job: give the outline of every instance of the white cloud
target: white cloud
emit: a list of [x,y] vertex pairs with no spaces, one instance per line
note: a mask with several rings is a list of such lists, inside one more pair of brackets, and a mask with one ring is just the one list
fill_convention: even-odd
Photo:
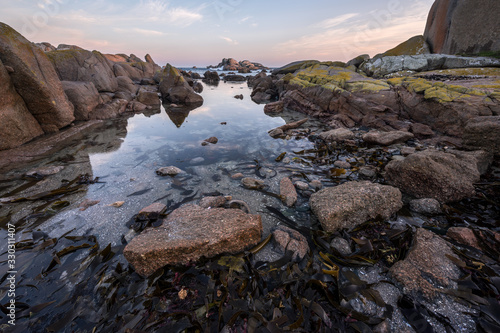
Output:
[[228,37],[220,36],[220,38],[224,40],[228,43],[232,45],[238,45],[239,43],[237,41],[233,40],[232,39]]
[[136,28],[135,27],[134,31],[141,34],[149,36],[161,36],[166,35],[166,33],[159,31],[151,30]]
[[314,25],[313,27],[321,29],[327,29],[332,28],[345,23],[351,19],[359,15],[358,13],[348,13],[350,14],[346,14],[332,18],[324,20]]

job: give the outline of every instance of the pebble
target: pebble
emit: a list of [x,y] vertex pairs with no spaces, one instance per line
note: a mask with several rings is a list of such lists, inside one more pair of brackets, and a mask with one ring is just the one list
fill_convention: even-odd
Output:
[[351,168],[351,164],[349,162],[340,160],[338,160],[334,162],[334,166],[338,168],[345,169],[349,169]]
[[317,180],[314,180],[310,182],[310,186],[311,186],[317,191],[322,189],[323,187],[323,183],[322,185],[321,181]]
[[178,174],[183,172],[182,170],[174,166],[169,166],[167,167],[163,167],[157,170],[156,171],[157,174],[161,176],[174,176]]
[[348,241],[343,238],[339,237],[337,237],[332,240],[330,245],[334,248],[340,253],[345,256],[350,255],[352,252]]
[[245,177],[242,173],[237,173],[231,176],[232,179],[237,179],[235,180],[240,179],[241,179]]
[[295,183],[296,188],[303,191],[309,189],[309,185],[307,183],[300,181],[299,181]]

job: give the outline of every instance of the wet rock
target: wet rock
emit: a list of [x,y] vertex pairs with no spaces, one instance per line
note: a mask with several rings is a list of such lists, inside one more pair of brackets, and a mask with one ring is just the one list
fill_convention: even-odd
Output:
[[323,185],[321,181],[317,180],[314,180],[310,182],[310,186],[317,191],[322,189],[323,187]]
[[293,207],[297,201],[298,195],[297,197],[297,192],[293,184],[289,178],[287,177],[281,179],[280,184],[280,195],[282,196],[282,200],[284,204],[288,207]]
[[225,196],[209,196],[201,199],[199,203],[199,206],[203,208],[216,208],[221,207],[226,204],[228,200]]
[[94,200],[86,199],[79,205],[80,211],[84,211],[88,208],[97,204],[101,201],[99,200]]
[[372,219],[378,218],[387,219],[404,205],[401,200],[401,192],[396,188],[390,186],[377,184],[366,181],[361,182],[349,182],[330,188],[324,189],[312,195],[310,199],[310,203],[312,211],[318,218],[324,230],[328,232],[332,232],[344,228],[349,229]]
[[412,133],[401,131],[382,132],[378,131],[371,131],[363,136],[363,140],[368,143],[381,145],[388,146],[397,143],[403,143],[414,137]]
[[243,100],[244,96],[241,94],[237,95],[235,95],[234,98],[237,99]]
[[338,128],[340,129],[336,129],[321,133],[319,136],[322,139],[326,141],[333,142],[341,142],[347,140],[351,140],[355,137],[354,133],[350,130],[343,128]]
[[358,171],[360,175],[365,177],[371,179],[375,177],[377,173],[376,170],[376,168],[372,166],[363,166]]
[[195,82],[193,86],[193,90],[197,93],[199,93],[203,92],[204,86],[199,82]]
[[284,135],[284,131],[282,129],[278,128],[277,128],[275,129],[274,129],[268,132],[269,134],[272,138],[276,138],[280,137]]
[[230,177],[233,179],[241,179],[245,177],[242,173],[237,173],[235,174],[234,174]]
[[481,248],[475,235],[472,229],[467,228],[463,227],[450,227],[447,232],[446,235],[451,238],[458,242],[458,243],[473,247],[479,250],[481,250]]
[[231,74],[229,74],[224,77],[224,81],[228,81],[239,82],[246,81],[246,77],[241,75]]
[[338,168],[345,169],[349,169],[351,168],[351,164],[349,162],[340,160],[338,160],[334,162],[334,166]]
[[183,265],[204,257],[210,258],[222,253],[237,253],[257,244],[261,240],[262,228],[261,216],[246,214],[238,209],[225,209],[221,208],[205,209],[195,205],[186,205],[172,212],[160,227],[147,229],[128,243],[123,252],[125,257],[139,274],[148,277],[158,269],[166,265]]
[[289,251],[293,252],[292,260],[299,260],[303,259],[310,249],[307,241],[306,237],[297,231],[282,225],[279,225],[273,232],[273,236],[276,243],[280,250],[284,252]]
[[163,214],[166,210],[167,206],[161,203],[154,203],[140,210],[136,217],[136,221],[156,220],[160,218],[161,214]]
[[180,104],[188,106],[195,106],[203,104],[203,98],[199,94],[195,93],[193,89],[177,69],[169,64],[168,63],[163,72],[159,88],[164,103],[171,103]]
[[137,101],[143,103],[143,104],[155,107],[160,107],[161,103],[160,99],[157,92],[153,91],[150,91],[142,87],[141,87],[138,92],[137,97]]
[[261,189],[265,187],[265,185],[264,181],[261,180],[248,177],[246,177],[241,180],[242,184],[245,188],[252,189]]
[[252,80],[251,84],[253,88],[251,95],[251,99],[256,103],[260,104],[261,103],[266,103],[271,101],[277,98],[278,92],[274,82],[271,77],[267,76],[263,73],[258,74],[254,80]]
[[269,103],[264,106],[264,112],[267,114],[276,114],[280,113],[284,111],[284,105],[282,101],[279,101],[275,102]]
[[183,172],[182,170],[174,166],[171,166],[167,167],[163,167],[157,170],[156,171],[157,174],[161,176],[175,176]]
[[220,78],[217,72],[215,71],[207,71],[204,73],[204,77],[203,81],[205,82],[212,83],[210,84],[218,83],[220,80]]
[[[10,125],[19,126],[26,126],[18,121],[28,120],[26,125],[35,131],[30,138],[21,130],[15,131],[9,128],[6,132],[14,134],[18,133],[27,141],[41,134],[40,127],[46,133],[52,133],[65,126],[69,125],[74,119],[74,109],[63,90],[58,75],[46,54],[39,48],[26,39],[16,31],[4,23],[0,23],[0,59],[3,65],[11,68],[15,71],[9,74],[3,69],[4,73],[0,75],[3,81],[10,77],[9,83],[4,87],[14,86],[18,96],[22,96],[24,107],[16,105],[12,106],[9,113],[10,119],[2,119],[2,123],[7,120],[14,121]],[[24,106],[39,124],[38,128],[30,117],[25,111]],[[22,113],[13,120],[13,111]],[[11,96],[12,88],[2,91],[2,95],[7,91]],[[19,99],[15,96],[17,104]]]
[[500,133],[500,116],[491,116],[487,117],[479,117],[469,120],[464,130],[463,140],[465,148],[472,150],[485,150],[496,155],[500,155],[500,136],[497,134]]
[[410,155],[403,161],[391,161],[385,168],[386,178],[390,183],[401,189],[405,192],[417,198],[433,198],[443,203],[448,202],[457,201],[474,195],[475,191],[473,184],[479,180],[479,173],[477,169],[477,163],[475,159],[471,157],[463,157],[459,158],[452,154],[431,150],[427,150]]
[[410,201],[410,209],[415,212],[422,214],[429,215],[434,215],[439,214],[443,211],[441,211],[441,206],[438,200],[431,198],[425,198],[421,199],[418,199]]
[[205,159],[202,157],[195,157],[197,158],[193,158],[190,162],[191,166],[192,165],[200,164],[205,162]]
[[51,175],[57,174],[65,168],[64,166],[45,166],[47,167],[43,167],[28,171],[25,176],[38,178],[45,177]]
[[449,243],[430,231],[420,228],[416,232],[414,239],[413,245],[405,259],[397,262],[391,267],[390,272],[397,281],[402,284],[406,291],[415,296],[421,293],[428,299],[433,299],[439,291],[439,288],[456,288],[456,281],[460,276],[460,269],[447,257],[450,256],[458,259],[453,252]]
[[350,255],[352,252],[351,248],[348,241],[343,238],[339,237],[335,237],[331,242],[330,245],[334,248],[340,253],[345,256]]
[[295,183],[296,188],[303,191],[309,189],[309,185],[308,184],[304,182],[299,181]]

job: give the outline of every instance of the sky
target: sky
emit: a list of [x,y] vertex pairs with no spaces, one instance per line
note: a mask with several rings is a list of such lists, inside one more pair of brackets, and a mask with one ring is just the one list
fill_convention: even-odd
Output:
[[374,55],[385,51],[414,36],[423,34],[427,16],[434,0],[360,0],[352,1],[340,0],[276,1],[248,0],[133,0],[0,0],[0,21],[9,25],[33,42],[48,42],[54,45],[65,44],[77,45],[85,49],[114,54],[120,53],[134,54],[142,58],[149,53],[159,65],[169,63],[179,67],[184,67],[216,65],[224,58],[257,62],[269,67],[278,67],[293,61],[311,59],[323,61],[347,61],[361,54]]

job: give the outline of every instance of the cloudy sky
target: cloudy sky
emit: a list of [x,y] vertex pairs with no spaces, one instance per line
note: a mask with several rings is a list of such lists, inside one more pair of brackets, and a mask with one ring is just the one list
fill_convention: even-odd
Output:
[[142,58],[148,52],[158,64],[169,62],[180,67],[213,65],[228,57],[259,62],[271,67],[280,66],[295,60],[309,59],[346,61],[360,54],[367,53],[372,56],[384,51],[413,36],[423,33],[427,15],[434,0],[362,0],[352,1],[340,0],[276,1],[248,0],[115,0],[1,0],[0,21],[9,24],[33,42],[49,42],[56,46],[61,43],[78,45],[89,50],[98,50],[104,53],[132,53]]

